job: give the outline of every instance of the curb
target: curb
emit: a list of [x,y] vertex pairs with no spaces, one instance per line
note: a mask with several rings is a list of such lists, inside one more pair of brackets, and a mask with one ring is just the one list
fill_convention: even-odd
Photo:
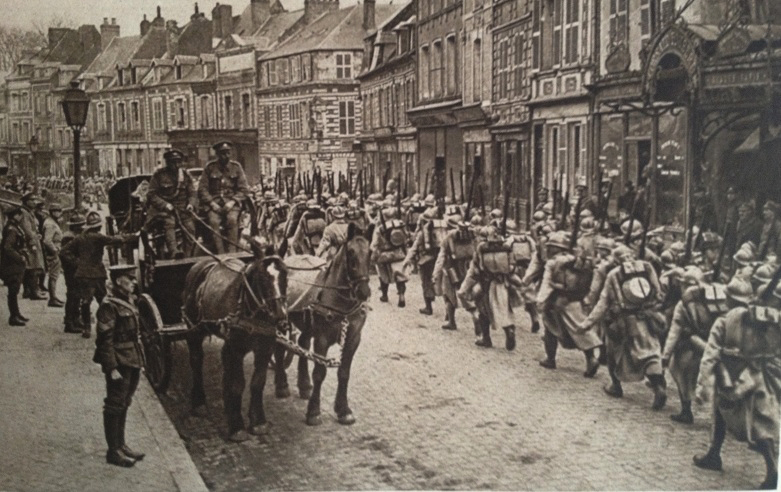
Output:
[[142,380],[139,385],[136,398],[141,409],[146,423],[150,430],[165,461],[165,465],[170,474],[178,490],[183,491],[209,492],[189,453],[186,449],[183,442],[170,419],[163,408],[157,396],[142,373]]

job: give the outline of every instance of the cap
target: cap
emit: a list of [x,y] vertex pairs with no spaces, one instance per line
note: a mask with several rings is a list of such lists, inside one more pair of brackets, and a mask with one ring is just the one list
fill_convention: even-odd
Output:
[[617,261],[622,262],[630,260],[635,257],[635,251],[631,248],[622,243],[618,243],[613,250],[612,254],[616,259]]
[[163,154],[163,158],[167,161],[176,160],[174,159],[180,160],[184,160],[184,153],[177,149],[173,148],[168,150]]
[[214,152],[219,152],[223,150],[231,150],[233,146],[232,142],[228,141],[222,141],[217,143],[216,143],[211,147],[216,151]]
[[726,287],[726,293],[727,297],[744,304],[749,304],[753,299],[754,292],[751,284],[741,277],[735,276],[728,284]]
[[767,209],[771,211],[775,214],[778,215],[779,211],[779,204],[773,200],[769,200],[764,204],[763,209]]
[[518,231],[518,226],[516,221],[509,218],[506,222],[506,228],[507,232],[512,233],[517,233]]
[[109,275],[112,281],[115,282],[121,277],[126,276],[135,279],[137,276],[136,269],[136,265],[117,265],[109,267]]
[[22,208],[20,207],[14,207],[6,212],[7,217],[9,218],[22,214]]
[[612,251],[615,246],[615,242],[613,239],[609,238],[598,237],[595,243],[595,249],[604,251],[608,252]]
[[502,217],[502,211],[497,208],[496,208],[490,211],[490,217],[494,219],[497,219]]
[[42,199],[33,191],[28,191],[22,195],[22,202],[35,201],[39,201]]

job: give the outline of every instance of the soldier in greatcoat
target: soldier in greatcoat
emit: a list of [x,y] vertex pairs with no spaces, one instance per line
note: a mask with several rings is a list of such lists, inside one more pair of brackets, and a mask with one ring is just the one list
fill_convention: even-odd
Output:
[[432,305],[436,295],[434,287],[433,274],[436,260],[440,250],[441,243],[445,238],[448,229],[446,220],[442,218],[436,207],[431,207],[422,215],[412,244],[407,253],[404,263],[405,269],[415,261],[419,269],[425,306],[418,311],[422,314],[429,315],[433,314]]
[[131,467],[138,461],[144,458],[144,454],[133,450],[125,443],[125,429],[128,410],[140,379],[140,372],[144,365],[144,355],[140,340],[140,331],[139,314],[135,305],[135,267],[120,266],[111,268],[112,293],[102,301],[96,315],[96,349],[92,360],[101,366],[105,379],[107,396],[104,401],[103,414],[104,432],[108,447],[106,458],[107,463],[123,467]]
[[[762,454],[766,465],[766,476],[759,488],[776,490],[778,485],[778,449],[781,383],[781,290],[776,287],[769,298],[760,303],[735,307],[716,321],[711,329],[703,354],[697,382],[696,398],[698,402],[713,402],[713,427],[710,446],[706,454],[694,456],[694,464],[699,468],[722,471],[721,449],[728,430],[739,441],[748,443],[750,448]],[[748,291],[748,286],[743,286],[740,291]]]
[[388,302],[388,288],[391,283],[395,283],[398,295],[398,307],[406,307],[405,297],[407,277],[403,264],[406,256],[407,233],[405,223],[399,218],[397,210],[393,205],[391,200],[386,200],[382,209],[378,214],[376,224],[373,229],[370,246],[371,260],[376,263],[380,284],[381,302]]
[[[149,188],[147,194],[147,223],[162,223],[168,256],[170,258],[180,258],[193,255],[195,227],[192,215],[198,203],[198,197],[191,177],[181,166],[185,156],[179,149],[170,149],[163,154],[165,166],[156,170],[149,182]],[[177,216],[182,229],[182,239],[183,249],[179,247],[176,234]]]
[[43,251],[40,239],[39,226],[38,220],[35,215],[35,208],[42,200],[32,192],[28,192],[22,196],[22,213],[20,226],[24,232],[27,243],[26,248],[29,256],[25,271],[23,286],[23,297],[33,300],[44,300],[48,298],[45,293],[41,291],[39,287],[44,274],[45,263]]
[[322,234],[322,238],[317,248],[316,255],[324,258],[329,261],[332,260],[341,247],[347,240],[349,224],[346,219],[346,212],[344,208],[337,205],[329,209],[333,221],[325,227]]
[[42,238],[42,243],[48,276],[48,282],[47,284],[49,296],[48,306],[53,307],[64,307],[64,302],[57,298],[57,284],[62,268],[59,255],[62,245],[62,240],[63,234],[59,222],[62,216],[62,207],[58,204],[54,204],[49,207],[49,213],[42,213],[43,221],[41,226]]
[[586,362],[585,377],[593,377],[600,366],[593,350],[602,344],[596,330],[590,329],[581,331],[578,326],[585,318],[582,307],[582,301],[588,294],[593,275],[593,260],[573,254],[568,233],[560,231],[551,234],[546,244],[547,259],[541,284],[537,299],[537,308],[542,314],[545,331],[543,338],[546,358],[540,362],[541,366],[550,369],[556,369],[556,353],[559,345],[566,349],[578,349],[584,352]]
[[[220,142],[213,146],[218,158],[207,164],[200,179],[198,191],[201,206],[207,209],[207,215],[209,226],[217,233],[212,233],[214,247],[218,254],[236,251],[239,239],[239,217],[242,203],[249,194],[249,188],[245,174],[241,164],[231,159],[232,144],[228,142]],[[222,236],[219,232],[224,222],[225,235],[230,243],[226,246]]]
[[315,199],[311,199],[306,202],[306,208],[300,218],[290,244],[293,251],[298,254],[303,254],[314,255],[318,249],[324,231],[326,227],[326,215]]
[[0,276],[7,288],[7,301],[10,317],[8,322],[10,326],[24,326],[29,319],[23,316],[20,311],[18,301],[18,296],[24,277],[25,272],[29,259],[28,242],[21,224],[23,212],[20,208],[14,208],[6,213],[7,221],[3,230],[0,245]]
[[[465,278],[475,250],[475,236],[466,223],[460,220],[459,216],[452,216],[447,219],[450,229],[441,245],[434,267],[433,275],[434,287],[436,294],[444,298],[446,310],[446,322],[441,329],[456,330],[455,311],[459,304],[457,292]],[[466,310],[474,310],[475,306],[472,302],[464,305]]]

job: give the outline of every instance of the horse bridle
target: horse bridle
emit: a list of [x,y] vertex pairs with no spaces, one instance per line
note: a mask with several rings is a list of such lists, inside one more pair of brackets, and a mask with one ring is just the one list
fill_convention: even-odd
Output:
[[[282,302],[286,302],[286,297],[280,293],[280,295],[275,297],[259,299],[249,282],[247,275],[247,271],[254,265],[249,263],[240,273],[241,273],[245,289],[244,290],[249,293],[250,298],[255,303],[255,309],[251,311],[250,316],[251,319],[256,319],[259,314],[263,314],[270,319],[274,319],[275,317],[270,306],[270,301]],[[270,258],[280,262],[282,260],[277,256],[267,256],[266,259]],[[281,319],[276,320],[278,324],[287,322]]]

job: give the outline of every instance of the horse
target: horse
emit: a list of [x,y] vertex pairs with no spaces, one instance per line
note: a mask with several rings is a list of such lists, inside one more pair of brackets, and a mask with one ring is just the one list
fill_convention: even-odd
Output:
[[255,369],[252,377],[249,413],[249,434],[258,435],[268,433],[268,427],[263,406],[263,391],[265,386],[267,369],[275,349],[277,331],[288,329],[286,300],[287,284],[287,269],[279,256],[265,254],[256,248],[254,260],[248,265],[237,259],[205,259],[194,265],[187,275],[183,295],[183,316],[190,329],[186,336],[193,379],[191,398],[192,411],[195,415],[206,416],[206,398],[203,383],[204,338],[209,335],[216,335],[225,340],[221,354],[223,370],[223,399],[230,441],[240,442],[249,439],[241,412],[242,395],[245,383],[242,361],[249,351],[253,351]]
[[[365,303],[372,293],[369,284],[369,243],[354,224],[349,224],[347,239],[324,269],[289,269],[288,317],[291,324],[301,331],[297,344],[306,351],[314,344],[314,353],[321,362],[316,362],[310,381],[307,358],[300,356],[298,363],[297,385],[300,397],[308,400],[306,423],[313,426],[322,424],[320,405],[321,387],[326,375],[326,367],[324,363],[329,347],[338,344],[343,345],[337,373],[338,385],[334,408],[339,424],[352,425],[356,420],[348,403],[347,392],[352,361],[360,343],[362,330],[367,314]],[[275,353],[277,397],[289,396],[284,364],[285,347],[280,345]]]

